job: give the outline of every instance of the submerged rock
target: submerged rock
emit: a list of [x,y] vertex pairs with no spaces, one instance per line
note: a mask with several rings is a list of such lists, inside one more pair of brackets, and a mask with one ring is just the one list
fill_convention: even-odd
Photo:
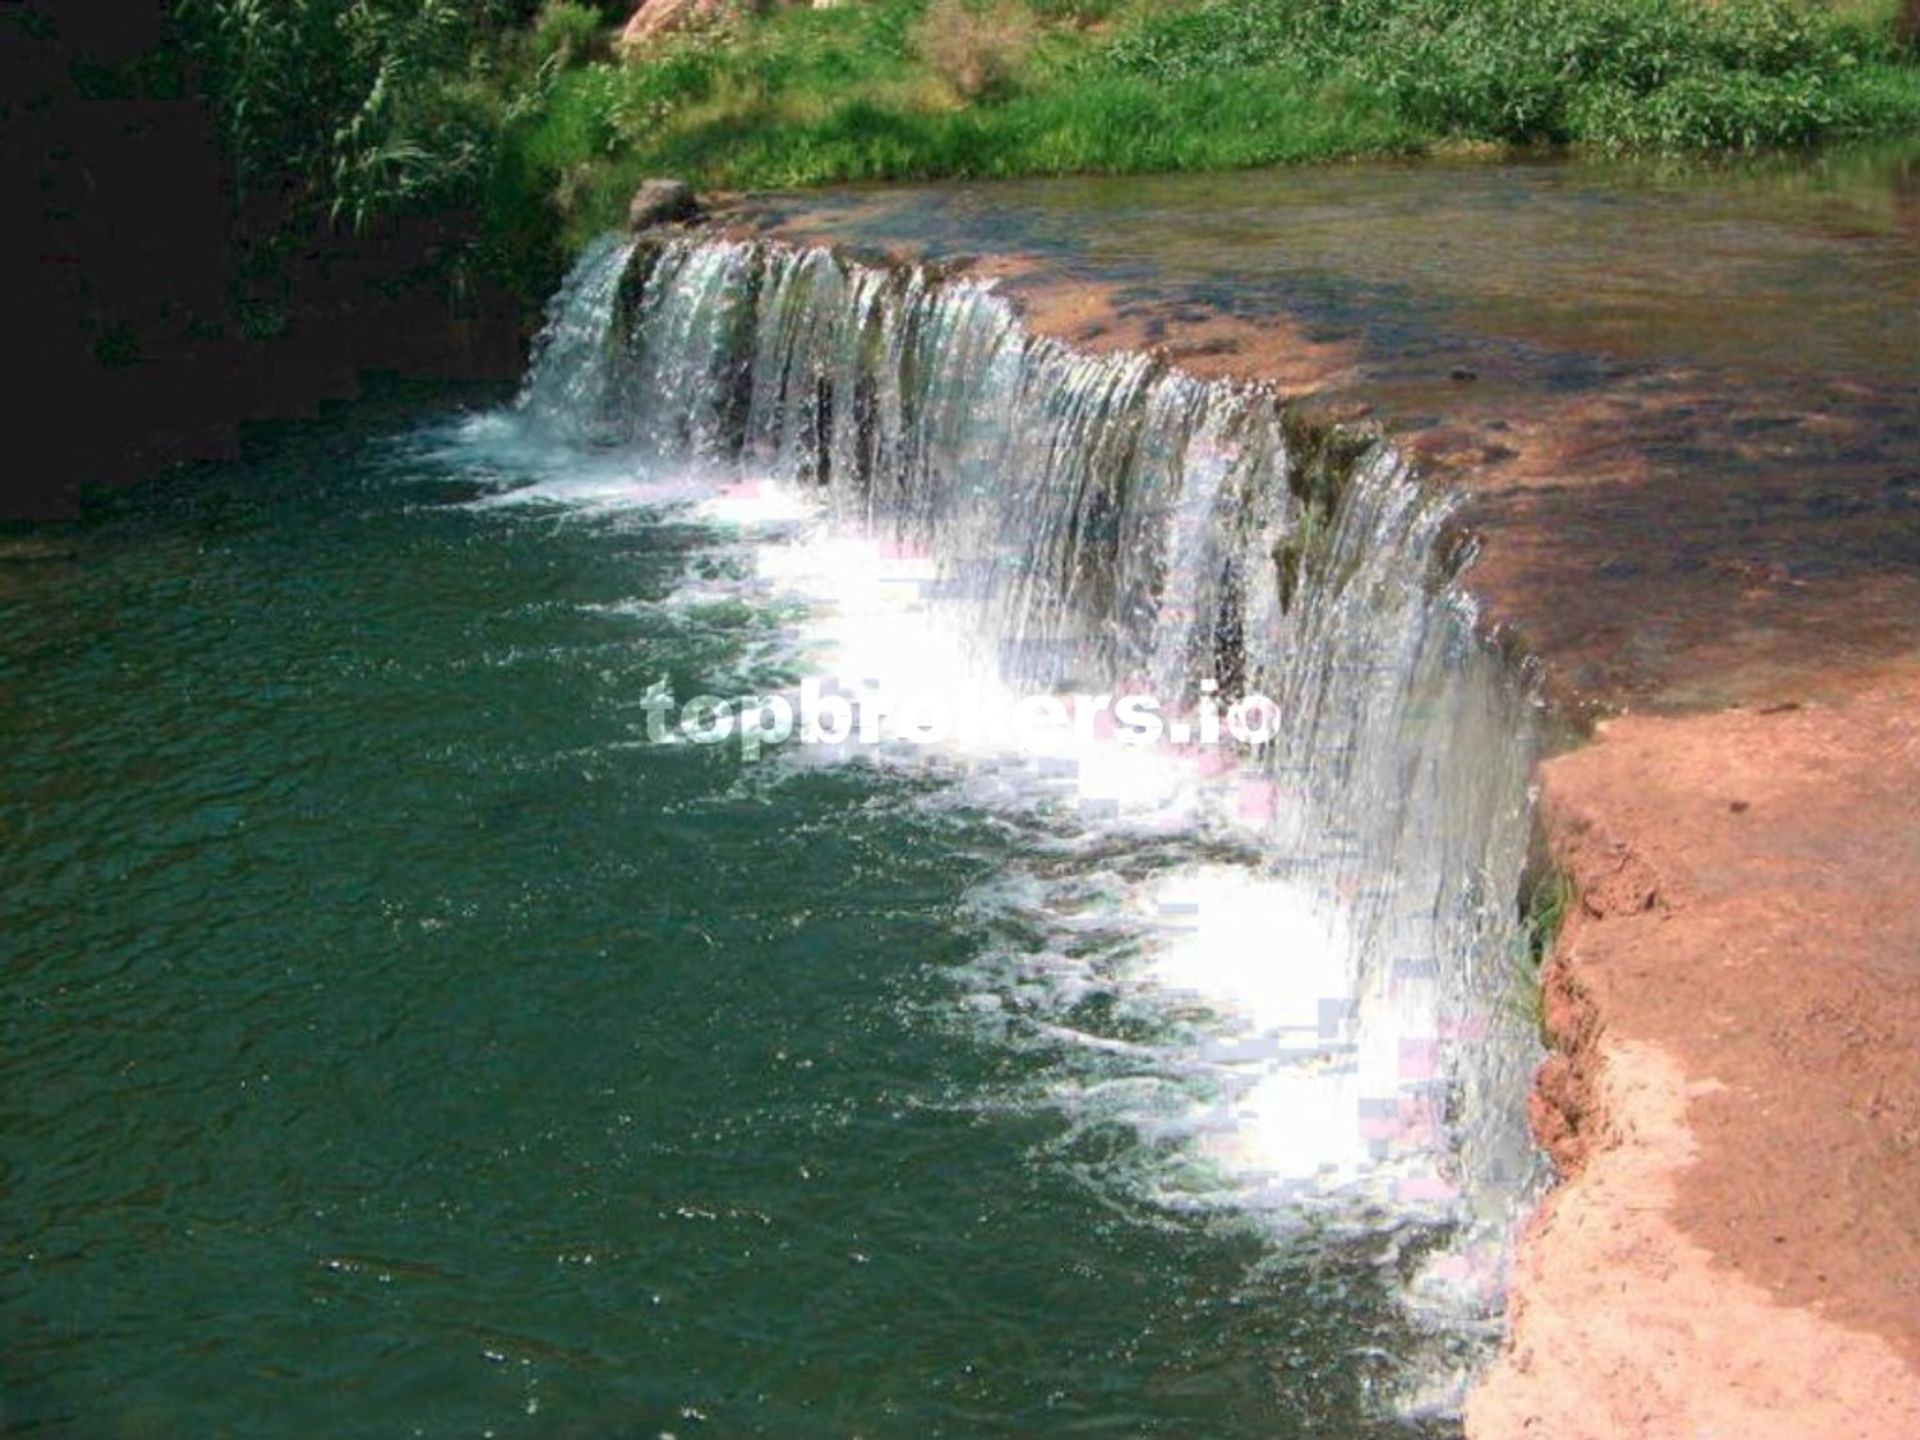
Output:
[[628,213],[629,227],[637,232],[659,225],[697,219],[701,214],[701,205],[692,187],[682,180],[668,178],[653,178],[643,182],[631,200]]

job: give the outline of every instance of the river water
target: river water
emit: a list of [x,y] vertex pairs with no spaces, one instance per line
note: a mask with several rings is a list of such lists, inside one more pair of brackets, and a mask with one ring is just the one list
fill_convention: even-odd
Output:
[[[655,254],[604,241],[574,271],[522,396],[394,396],[257,438],[246,456],[98,503],[55,558],[0,575],[4,816],[0,1422],[44,1435],[1111,1436],[1450,1435],[1460,1390],[1497,1340],[1507,1244],[1541,1178],[1519,1112],[1534,1040],[1518,911],[1535,740],[1527,683],[1475,639],[1472,609],[1453,586],[1447,507],[1378,444],[1314,460],[1261,394],[1031,341],[987,289],[771,247],[689,242]],[[824,682],[853,706],[1151,687],[1198,724],[1198,684],[1275,698],[1280,732],[1259,744],[1127,746],[1101,726],[1069,734],[744,746],[652,724],[664,698],[792,697]]]
[[[6,597],[5,1213],[4,1414],[25,1432],[64,1435],[914,1435],[1367,1433],[1423,1339],[1393,1295],[1412,1260],[1378,1237],[1286,1244],[1174,1137],[1218,1086],[1191,1057],[1195,1017],[1126,985],[1156,927],[1128,908],[1154,879],[1253,863],[1199,834],[1139,845],[1022,807],[972,804],[936,772],[861,764],[747,765],[733,748],[645,745],[634,702],[666,671],[724,695],[778,667],[784,616],[727,594],[747,562],[730,527],[677,506],[635,503],[609,475],[529,476],[451,423],[347,414],[262,441],[248,458],[114,501],[79,533],[80,559],[12,578]],[[1107,1051],[1047,1035],[1062,1015],[1132,1046]],[[534,482],[569,498],[489,503]]]

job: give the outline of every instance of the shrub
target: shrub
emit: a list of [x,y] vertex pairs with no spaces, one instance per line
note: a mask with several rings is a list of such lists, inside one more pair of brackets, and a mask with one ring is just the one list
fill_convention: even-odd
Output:
[[473,197],[491,162],[503,104],[478,74],[499,32],[497,19],[486,6],[467,6],[452,0],[319,0],[182,0],[173,18],[180,45],[198,64],[207,93],[222,121],[243,197],[301,218],[317,210],[362,226],[377,216],[420,204],[456,203]]
[[650,59],[632,61],[618,73],[608,117],[616,137],[630,144],[643,145],[680,110],[708,99],[714,89],[717,69],[713,49],[703,46],[682,46]]
[[996,0],[990,5],[959,0],[934,0],[912,32],[913,51],[960,94],[971,100],[1006,92],[1025,63],[1037,36],[1032,11],[1013,0]]
[[599,11],[575,0],[547,0],[536,16],[531,33],[533,56],[540,65],[564,69],[596,57],[605,48],[606,34]]
[[1641,145],[1675,148],[1793,144],[1859,128],[1866,109],[1856,71],[1892,59],[1891,41],[1843,16],[1778,0],[1364,0],[1212,0],[1196,9],[1148,21],[1112,45],[1098,63],[1174,85],[1228,69],[1287,65],[1324,79],[1345,78],[1389,97],[1410,123],[1433,132],[1516,143],[1584,141],[1610,147]]
[[1028,0],[1029,9],[1045,21],[1082,26],[1093,26],[1112,19],[1124,8],[1127,0]]

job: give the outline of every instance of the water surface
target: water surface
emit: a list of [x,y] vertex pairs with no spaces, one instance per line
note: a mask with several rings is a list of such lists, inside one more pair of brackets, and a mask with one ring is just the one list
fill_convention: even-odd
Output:
[[750,563],[728,525],[635,490],[628,470],[556,473],[535,455],[476,443],[441,401],[424,413],[373,406],[263,438],[248,456],[104,502],[71,536],[75,559],[9,569],[0,593],[0,821],[6,832],[0,975],[0,1421],[26,1435],[1181,1436],[1407,1433],[1389,1397],[1432,1345],[1392,1297],[1425,1245],[1417,1233],[1310,1242],[1239,1210],[1188,1152],[1096,1102],[1114,1087],[1204,1098],[1206,1077],[1055,1039],[1007,1016],[1050,973],[1081,977],[1063,1004],[1089,1029],[1152,1043],[1195,1023],[1113,983],[1146,942],[1110,897],[1184,864],[1250,862],[1180,839],[1116,848],[1044,812],[972,806],[927,772],[865,765],[746,767],[732,750],[639,744],[637,701],[658,679],[725,694],[790,673],[783,612],[735,586]]

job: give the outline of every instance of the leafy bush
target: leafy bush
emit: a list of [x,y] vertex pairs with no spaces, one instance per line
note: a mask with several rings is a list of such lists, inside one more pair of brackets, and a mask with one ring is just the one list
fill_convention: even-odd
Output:
[[605,47],[606,32],[600,12],[593,7],[570,0],[547,0],[535,18],[531,34],[531,43],[535,60],[542,65],[563,70],[592,58]]
[[182,0],[176,18],[183,47],[199,64],[203,84],[223,119],[242,192],[295,215],[319,208],[362,226],[380,213],[423,202],[444,202],[474,193],[490,162],[503,108],[502,96],[486,82],[487,59],[506,12],[451,0]]
[[1857,82],[1863,69],[1893,61],[1891,35],[1839,14],[1768,0],[1424,0],[1213,0],[1195,10],[1149,20],[1089,63],[1175,85],[1224,70],[1290,65],[1319,78],[1345,76],[1389,98],[1411,124],[1437,133],[1517,143],[1583,141],[1602,145],[1677,148],[1792,144],[1875,126],[1883,110]]
[[630,66],[622,72],[616,85],[611,117],[615,132],[628,142],[643,143],[677,113],[712,96],[717,82],[717,67],[712,50],[689,48],[668,53],[652,64]]
[[1041,20],[1082,26],[1092,26],[1112,19],[1125,8],[1126,0],[1029,0],[1029,7]]
[[932,69],[950,83],[960,95],[972,99],[1007,91],[1031,52],[1036,38],[1033,12],[1014,0],[994,0],[990,6],[978,0],[933,0],[912,33],[913,51]]

